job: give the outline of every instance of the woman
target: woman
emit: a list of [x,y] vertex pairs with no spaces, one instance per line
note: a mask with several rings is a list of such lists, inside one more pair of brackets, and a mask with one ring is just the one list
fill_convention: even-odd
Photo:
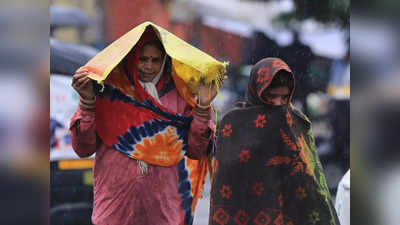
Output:
[[77,71],[73,78],[72,85],[81,97],[79,106],[71,122],[70,128],[73,148],[80,157],[86,157],[96,153],[94,168],[94,199],[92,220],[95,225],[123,224],[156,224],[171,225],[182,224],[189,225],[193,223],[193,214],[195,203],[200,191],[205,174],[203,159],[212,136],[211,108],[210,104],[216,94],[216,87],[200,84],[199,88],[199,99],[196,105],[190,105],[184,98],[182,83],[171,68],[171,61],[150,25],[142,35],[139,41],[124,60],[115,68],[105,81],[103,88],[96,86],[96,95],[88,75],[88,68],[83,67]]
[[245,224],[330,225],[339,224],[336,215],[315,148],[310,121],[290,103],[295,84],[293,74],[287,65],[282,60],[275,58],[265,58],[254,65],[251,71],[246,101],[237,104],[235,108],[226,114],[222,120],[218,134],[214,165],[214,174],[211,193],[211,204],[209,224]]

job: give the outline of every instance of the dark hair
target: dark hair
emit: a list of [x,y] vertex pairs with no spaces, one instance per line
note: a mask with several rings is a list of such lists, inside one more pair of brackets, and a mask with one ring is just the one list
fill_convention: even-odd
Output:
[[293,89],[294,85],[293,77],[291,73],[285,70],[279,70],[273,79],[268,87],[268,88],[287,87],[291,90]]

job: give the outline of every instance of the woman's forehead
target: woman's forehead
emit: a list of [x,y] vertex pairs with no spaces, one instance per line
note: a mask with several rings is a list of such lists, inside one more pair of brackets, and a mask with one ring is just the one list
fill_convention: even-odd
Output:
[[288,87],[284,86],[283,87],[279,87],[269,88],[266,90],[266,93],[270,94],[285,95],[289,94],[290,93],[290,89]]
[[161,57],[162,52],[155,46],[153,45],[145,45],[143,48],[142,55],[150,56],[155,57]]

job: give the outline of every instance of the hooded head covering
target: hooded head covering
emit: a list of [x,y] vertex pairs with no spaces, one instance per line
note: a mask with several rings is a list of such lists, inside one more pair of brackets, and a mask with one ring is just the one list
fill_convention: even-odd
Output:
[[291,70],[285,62],[278,58],[265,58],[256,63],[253,67],[250,73],[250,77],[248,85],[247,98],[248,103],[253,105],[257,105],[268,104],[262,97],[263,92],[267,90],[276,75],[278,75],[280,71],[285,71],[289,73],[290,79],[290,83],[289,87],[290,91],[290,96],[289,103],[294,91],[295,81],[294,76]]
[[339,224],[316,150],[312,133],[309,122],[306,117],[291,104],[280,107],[268,105],[261,97],[263,92],[270,86],[277,74],[283,70],[291,73],[292,81],[289,85],[292,96],[294,88],[294,78],[289,67],[282,60],[275,58],[266,58],[257,63],[251,71],[247,102],[241,107],[235,108],[224,116],[219,127],[215,155],[213,176],[211,193],[210,224],[276,224],[299,225],[335,225]]

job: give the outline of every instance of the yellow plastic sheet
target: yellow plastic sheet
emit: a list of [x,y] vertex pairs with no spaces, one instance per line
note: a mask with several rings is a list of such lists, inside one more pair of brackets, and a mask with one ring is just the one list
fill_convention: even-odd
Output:
[[218,87],[220,87],[221,81],[226,79],[226,70],[227,62],[221,62],[209,55],[187,43],[161,27],[151,22],[145,22],[137,26],[117,40],[112,43],[88,62],[86,65],[90,73],[89,77],[95,80],[99,83],[103,82],[114,68],[117,66],[136,44],[147,27],[151,26],[163,44],[167,53],[172,59],[172,65],[179,77],[186,83],[193,94],[197,93],[198,82],[203,78],[207,84],[212,81],[216,81]]

